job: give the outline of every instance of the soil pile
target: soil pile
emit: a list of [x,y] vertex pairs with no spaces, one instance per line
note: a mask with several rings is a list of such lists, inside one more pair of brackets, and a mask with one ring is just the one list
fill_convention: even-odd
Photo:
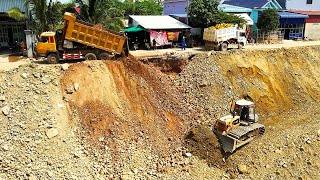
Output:
[[188,109],[183,94],[179,88],[175,87],[172,81],[169,77],[158,70],[135,60],[119,62],[113,61],[93,61],[76,64],[70,67],[64,75],[61,81],[65,99],[69,102],[72,113],[71,116],[85,131],[81,132],[84,139],[88,142],[101,154],[105,154],[106,147],[111,155],[109,158],[114,162],[112,165],[113,169],[108,168],[103,161],[100,165],[102,170],[105,174],[119,174],[123,176],[129,177],[133,171],[136,175],[146,176],[148,175],[158,177],[157,171],[163,171],[168,166],[176,163],[175,157],[182,158],[181,153],[178,149],[182,146],[184,134],[191,125],[193,121],[193,109]]

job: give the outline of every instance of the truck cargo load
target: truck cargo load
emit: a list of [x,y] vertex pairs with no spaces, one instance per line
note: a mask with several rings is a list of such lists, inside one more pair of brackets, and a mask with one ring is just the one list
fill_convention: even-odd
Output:
[[206,43],[206,48],[217,50],[225,51],[225,50],[233,48],[237,48],[241,49],[242,47],[246,45],[246,41],[245,32],[244,30],[239,30],[235,27],[230,24],[218,24],[218,25],[204,29],[203,39]]

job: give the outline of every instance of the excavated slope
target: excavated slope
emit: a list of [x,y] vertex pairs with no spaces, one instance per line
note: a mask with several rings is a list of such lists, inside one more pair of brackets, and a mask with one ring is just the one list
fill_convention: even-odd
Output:
[[[175,75],[162,73],[156,66],[163,63],[155,63],[154,67],[135,60],[123,61],[95,61],[80,63],[71,66],[64,75],[61,81],[64,98],[68,100],[70,107],[70,118],[74,123],[78,123],[83,130],[81,137],[96,151],[102,155],[107,148],[108,159],[107,166],[102,167],[103,174],[116,174],[125,177],[179,178],[176,172],[182,172],[184,177],[195,178],[210,178],[242,176],[247,177],[238,173],[237,166],[242,163],[247,165],[255,176],[268,177],[269,172],[272,176],[297,177],[297,173],[309,168],[309,176],[313,178],[320,174],[316,170],[319,164],[301,169],[294,167],[289,169],[296,172],[288,175],[273,171],[280,167],[274,166],[263,172],[258,170],[268,164],[278,163],[278,158],[270,161],[261,162],[257,156],[268,157],[277,149],[282,149],[282,136],[292,136],[292,143],[304,143],[300,139],[312,138],[317,139],[315,132],[320,120],[311,121],[307,114],[319,117],[320,85],[320,47],[305,47],[298,48],[270,50],[217,52],[197,55],[190,60],[188,64],[182,63],[184,67],[180,73]],[[251,99],[256,103],[261,122],[267,125],[267,132],[264,137],[237,151],[231,158],[223,161],[221,153],[216,153],[219,149],[211,131],[206,131],[204,127],[210,128],[216,117],[227,112],[230,100],[244,97]],[[319,140],[315,140],[311,147],[311,152],[319,147]],[[190,152],[196,156],[190,159],[184,158],[185,152]],[[314,130],[306,126],[299,127],[306,123],[316,128]],[[199,124],[205,125],[198,129],[189,130]],[[312,155],[313,161],[318,161],[320,157]],[[78,90],[73,90],[75,83],[80,85]],[[292,157],[292,152],[288,150],[288,157]],[[290,127],[295,133],[290,132],[286,127]],[[276,144],[274,149],[266,149]],[[243,160],[244,155],[251,157]],[[273,142],[277,137],[280,142]],[[259,169],[254,169],[256,164]]]

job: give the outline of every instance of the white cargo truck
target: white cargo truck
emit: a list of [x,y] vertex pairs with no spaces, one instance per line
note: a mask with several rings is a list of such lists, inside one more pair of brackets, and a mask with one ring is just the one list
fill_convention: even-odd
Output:
[[228,27],[219,29],[213,28],[206,28],[204,29],[203,40],[205,40],[205,45],[207,49],[212,49],[216,50],[225,51],[228,49],[236,48],[238,49],[242,49],[242,47],[246,45],[247,40],[246,38],[245,31],[243,30],[239,30],[235,27]]

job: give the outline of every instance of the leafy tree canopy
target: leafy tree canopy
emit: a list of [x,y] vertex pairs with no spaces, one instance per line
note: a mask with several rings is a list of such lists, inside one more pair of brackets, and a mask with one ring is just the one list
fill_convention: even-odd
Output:
[[268,8],[269,9],[266,9],[259,15],[258,20],[257,27],[263,31],[266,32],[270,32],[278,29],[279,25],[279,14],[277,10],[276,9],[272,9]]
[[26,19],[26,17],[21,11],[18,7],[15,7],[11,8],[11,9],[7,11],[8,16],[18,21],[22,21]]
[[191,4],[185,9],[188,11],[189,19],[189,21],[192,26],[199,27],[204,27],[204,28],[218,24],[223,23],[231,23],[242,24],[246,21],[245,20],[237,16],[230,14],[224,12],[218,9],[218,7],[219,3],[215,0],[192,0]]

